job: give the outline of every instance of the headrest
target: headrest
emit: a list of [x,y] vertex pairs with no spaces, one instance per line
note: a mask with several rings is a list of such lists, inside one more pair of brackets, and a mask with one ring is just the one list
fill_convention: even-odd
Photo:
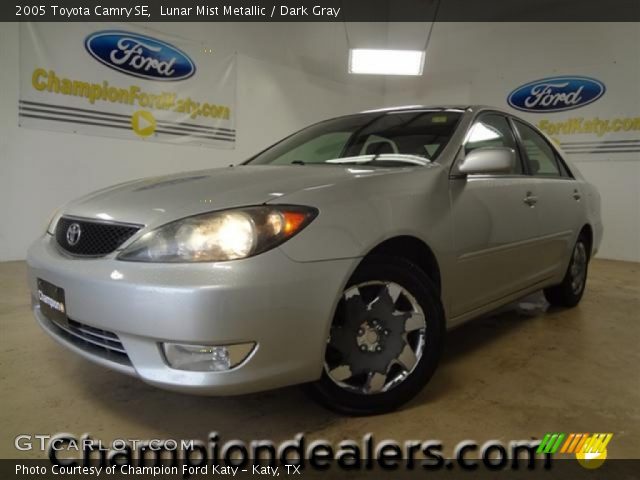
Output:
[[374,142],[367,145],[365,155],[369,155],[390,154],[395,153],[392,146],[389,142],[383,141],[377,141],[379,142]]
[[531,170],[531,174],[537,174],[540,168],[540,164],[537,160],[533,159],[529,159],[529,165]]

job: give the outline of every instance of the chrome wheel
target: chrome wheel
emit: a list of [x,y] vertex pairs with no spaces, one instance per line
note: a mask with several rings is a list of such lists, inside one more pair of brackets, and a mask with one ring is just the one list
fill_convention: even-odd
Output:
[[328,341],[324,367],[328,377],[341,388],[362,394],[373,394],[386,392],[402,383],[415,369],[421,358],[425,347],[426,319],[423,310],[412,294],[395,282],[370,281],[349,287],[344,293],[337,310]]
[[571,280],[571,287],[574,294],[579,294],[583,288],[585,283],[587,267],[587,255],[584,243],[579,241],[576,245],[574,249],[570,270]]

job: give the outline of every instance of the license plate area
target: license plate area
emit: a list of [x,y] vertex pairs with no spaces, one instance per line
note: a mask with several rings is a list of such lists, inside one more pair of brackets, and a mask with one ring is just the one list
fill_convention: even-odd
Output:
[[37,281],[38,291],[38,300],[42,314],[50,320],[63,327],[68,327],[69,322],[67,316],[64,289],[39,278]]

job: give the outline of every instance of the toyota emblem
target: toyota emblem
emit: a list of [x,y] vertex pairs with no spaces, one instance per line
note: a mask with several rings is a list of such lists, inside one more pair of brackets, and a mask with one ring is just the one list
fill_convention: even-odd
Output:
[[77,223],[72,223],[68,228],[66,234],[66,239],[69,246],[75,246],[79,241],[82,233],[80,225]]

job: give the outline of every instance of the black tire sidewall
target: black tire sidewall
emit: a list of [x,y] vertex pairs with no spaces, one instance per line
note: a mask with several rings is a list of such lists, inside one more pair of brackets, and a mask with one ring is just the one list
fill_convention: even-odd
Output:
[[[580,301],[585,291],[587,282],[590,258],[589,243],[583,235],[580,235],[571,252],[569,264],[562,282],[558,285],[548,288],[544,290],[545,297],[551,305],[570,308],[576,306]],[[582,243],[587,254],[587,261],[585,267],[585,276],[582,287],[579,292],[575,293],[572,287],[572,282],[571,269],[573,265],[574,257],[574,253],[579,243]]]

